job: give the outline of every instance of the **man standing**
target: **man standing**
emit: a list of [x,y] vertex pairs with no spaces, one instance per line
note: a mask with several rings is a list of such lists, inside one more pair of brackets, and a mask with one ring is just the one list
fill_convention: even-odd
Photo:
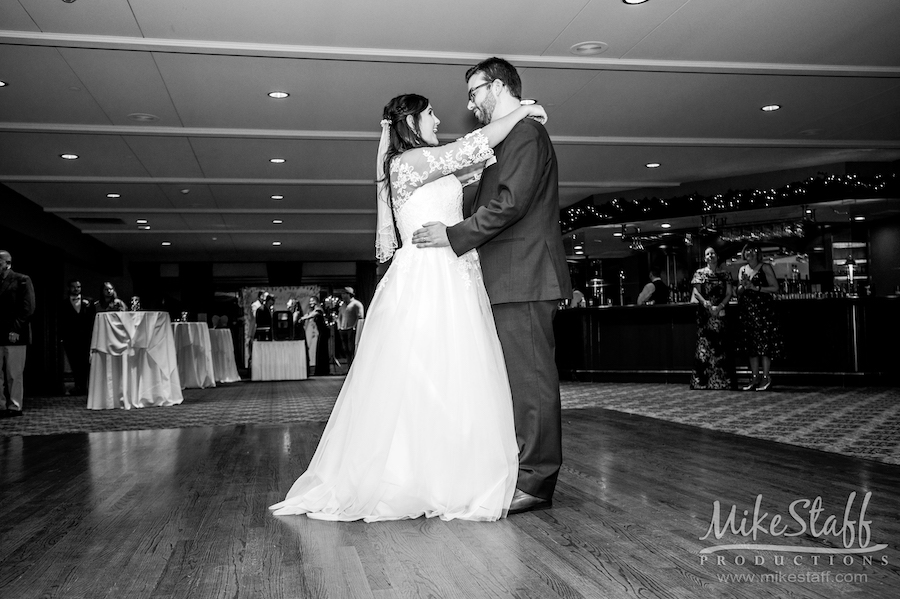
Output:
[[[496,163],[484,170],[473,204],[465,206],[465,220],[447,229],[442,223],[427,223],[413,235],[413,242],[420,247],[451,246],[457,256],[477,247],[506,363],[512,392],[516,433],[519,446],[519,467],[517,487],[508,513],[512,514],[550,506],[562,460],[560,393],[552,322],[560,299],[573,296],[559,224],[558,173],[554,149],[544,126],[531,118],[517,123],[508,137],[494,149]],[[515,68],[502,58],[489,58],[467,71],[468,107],[483,125],[508,114],[521,105],[521,81]]]
[[364,319],[364,307],[362,303],[355,298],[355,293],[353,287],[345,287],[341,292],[343,303],[339,310],[339,317],[338,328],[342,346],[348,361],[348,369],[352,362],[355,355],[357,329],[360,320]]
[[3,418],[22,416],[24,392],[23,377],[26,358],[26,347],[31,340],[30,318],[34,312],[35,296],[30,278],[11,269],[12,258],[6,250],[0,250],[0,392],[3,396],[3,410],[0,414]]
[[89,363],[91,337],[93,328],[94,318],[96,312],[91,301],[82,296],[82,286],[79,280],[71,280],[68,285],[68,295],[62,302],[60,316],[60,337],[73,373],[74,385],[71,395],[86,395],[88,391]]
[[656,305],[667,304],[669,299],[669,287],[661,280],[661,270],[657,267],[650,268],[650,281],[642,290],[637,299],[637,305]]

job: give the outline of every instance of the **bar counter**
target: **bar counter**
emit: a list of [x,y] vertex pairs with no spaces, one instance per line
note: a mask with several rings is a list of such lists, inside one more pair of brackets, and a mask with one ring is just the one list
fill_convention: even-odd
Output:
[[[777,384],[865,385],[894,385],[900,382],[900,298],[834,298],[830,299],[778,299],[775,304],[784,340],[783,358],[773,360],[772,369]],[[563,380],[688,383],[692,367],[696,338],[696,304],[670,304],[655,306],[613,306],[559,310],[554,324],[557,346],[557,364]],[[739,323],[736,302],[726,308],[726,324],[732,348]],[[748,359],[731,349],[739,380],[749,379]]]

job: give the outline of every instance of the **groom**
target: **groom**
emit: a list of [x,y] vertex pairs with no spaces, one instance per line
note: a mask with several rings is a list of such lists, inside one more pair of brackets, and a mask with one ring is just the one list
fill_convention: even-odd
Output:
[[[560,299],[571,297],[572,292],[559,223],[558,174],[555,152],[545,128],[534,119],[523,119],[494,151],[497,162],[484,171],[473,203],[465,206],[465,220],[450,227],[432,221],[414,233],[412,241],[419,247],[438,247],[450,245],[457,256],[477,247],[507,367],[512,394],[519,458],[517,487],[510,506],[509,514],[550,507],[562,459],[560,393],[552,322]],[[508,62],[495,56],[467,70],[468,106],[483,125],[508,114],[521,105],[521,81],[515,68]]]

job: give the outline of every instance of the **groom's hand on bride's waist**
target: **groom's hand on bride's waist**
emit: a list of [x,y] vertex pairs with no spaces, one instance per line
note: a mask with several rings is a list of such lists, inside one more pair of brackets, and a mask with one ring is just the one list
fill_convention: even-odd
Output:
[[413,233],[412,241],[418,248],[429,247],[445,247],[450,245],[446,232],[447,227],[441,222],[428,222]]

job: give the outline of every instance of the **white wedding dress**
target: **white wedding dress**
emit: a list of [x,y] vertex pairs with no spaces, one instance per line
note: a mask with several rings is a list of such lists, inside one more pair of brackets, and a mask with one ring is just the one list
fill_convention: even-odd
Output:
[[448,225],[461,221],[462,185],[452,173],[468,168],[493,154],[478,131],[447,146],[409,151],[391,165],[395,217],[402,242],[371,303],[357,353],[309,467],[290,489],[285,500],[271,507],[276,515],[305,514],[316,519],[348,521],[362,519],[366,522],[437,516],[442,519],[495,520],[505,515],[515,488],[518,467],[511,398],[506,369],[477,255],[474,250],[458,258],[450,247],[419,249],[411,243],[412,233],[428,221],[441,221]]

